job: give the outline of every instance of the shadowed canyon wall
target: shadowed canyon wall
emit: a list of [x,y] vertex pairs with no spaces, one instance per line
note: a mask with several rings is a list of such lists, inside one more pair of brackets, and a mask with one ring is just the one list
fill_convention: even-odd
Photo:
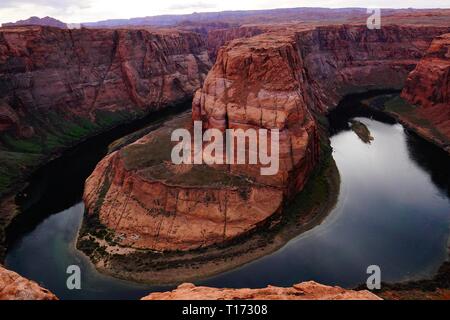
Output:
[[410,121],[409,123],[419,130],[426,131],[422,134],[433,136],[439,145],[443,146],[450,153],[450,34],[445,34],[435,38],[425,55],[413,72],[409,75],[402,93],[403,98],[416,107],[414,111],[420,118],[429,121],[435,130],[434,134]]
[[9,187],[14,181],[14,177],[5,178],[19,169],[14,165],[26,166],[57,150],[71,145],[92,134],[145,115],[152,111],[189,101],[202,83],[210,67],[210,63],[204,42],[198,34],[178,31],[115,30],[65,30],[56,28],[35,26],[31,27],[9,27],[0,29],[0,149],[10,155],[0,158],[2,171],[1,190]]

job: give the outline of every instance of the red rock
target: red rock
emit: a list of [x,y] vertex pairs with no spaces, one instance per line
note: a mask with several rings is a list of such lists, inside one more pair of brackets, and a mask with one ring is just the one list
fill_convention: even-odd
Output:
[[255,25],[257,26],[245,26],[228,28],[218,29],[212,30],[207,33],[207,39],[206,41],[210,57],[212,61],[215,61],[219,49],[227,43],[232,40],[240,38],[246,38],[255,36],[263,33],[268,31],[271,27],[265,26],[267,27]]
[[56,296],[46,289],[42,288],[36,283],[22,277],[16,273],[5,269],[0,265],[0,300],[58,300]]
[[[109,111],[146,112],[170,106],[188,100],[201,85],[210,65],[206,49],[199,35],[190,32],[131,30],[65,30],[47,27],[9,27],[0,29],[0,97],[2,130],[24,126],[36,119],[33,123],[45,121],[49,111],[59,112],[69,119],[77,116],[95,122],[99,111]],[[35,131],[46,130],[33,124]]]
[[420,107],[415,111],[424,119],[430,121],[437,130],[450,141],[450,34],[446,34],[435,38],[427,52],[414,71],[409,75],[402,93],[402,97],[413,105],[417,105]]
[[335,287],[325,286],[311,281],[295,285],[289,288],[283,288],[271,286],[264,289],[220,289],[205,287],[197,287],[192,284],[184,284],[179,286],[176,290],[169,292],[157,293],[153,293],[141,300],[383,300],[369,291],[356,291],[343,289],[339,287]]

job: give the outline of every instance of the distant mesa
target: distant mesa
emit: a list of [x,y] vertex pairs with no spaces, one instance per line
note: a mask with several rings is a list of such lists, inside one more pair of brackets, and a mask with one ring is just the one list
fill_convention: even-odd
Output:
[[61,21],[51,17],[46,16],[48,17],[41,18],[34,16],[28,19],[15,22],[6,23],[2,24],[2,27],[15,26],[34,25],[45,26],[58,27],[56,28],[68,29],[69,25]]

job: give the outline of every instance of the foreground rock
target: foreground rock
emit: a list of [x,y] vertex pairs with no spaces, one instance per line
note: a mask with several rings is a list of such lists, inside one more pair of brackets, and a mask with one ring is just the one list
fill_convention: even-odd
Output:
[[445,34],[434,39],[424,58],[420,62],[414,71],[409,75],[402,93],[402,97],[411,104],[419,107],[417,108],[404,106],[407,112],[400,112],[403,110],[396,110],[400,117],[423,135],[433,140],[439,145],[445,147],[450,153],[450,34]]
[[283,288],[270,286],[264,289],[220,289],[204,287],[197,287],[192,284],[185,284],[181,285],[175,290],[171,292],[161,293],[153,293],[141,300],[383,300],[369,291],[358,291],[348,290],[337,287],[332,287],[326,286],[313,282],[305,282],[289,288]]
[[11,271],[7,270],[0,266],[0,300],[57,300],[57,297],[48,290],[41,287],[36,283],[22,277],[16,273]]

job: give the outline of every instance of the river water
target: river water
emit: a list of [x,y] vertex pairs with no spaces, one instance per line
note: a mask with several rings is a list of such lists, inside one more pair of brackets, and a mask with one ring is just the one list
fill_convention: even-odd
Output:
[[[276,252],[240,268],[196,283],[202,285],[221,287],[244,287],[257,288],[269,285],[289,286],[302,281],[314,280],[324,284],[352,287],[365,282],[368,276],[366,272],[368,266],[377,265],[381,268],[383,281],[392,282],[431,277],[447,258],[450,220],[449,157],[438,149],[407,131],[399,124],[385,117],[357,108],[358,102],[348,101],[330,115],[333,153],[341,178],[341,187],[337,205],[322,224],[292,240]],[[77,157],[69,156],[42,172],[37,189],[46,196],[31,206],[25,214],[40,217],[28,222],[18,221],[12,228],[6,262],[7,267],[41,284],[63,299],[137,299],[153,291],[170,290],[174,287],[155,287],[120,280],[98,273],[85,256],[75,248],[75,243],[83,218],[84,206],[80,199],[82,192],[82,183],[71,184],[73,180],[82,181],[92,172],[93,164],[101,158],[102,153],[94,155],[91,149],[77,151]],[[73,264],[80,265],[82,273],[82,290],[68,290],[66,286],[66,267]],[[352,118],[365,124],[375,139],[369,144],[364,143],[347,125]],[[87,169],[83,163],[90,163]]]

